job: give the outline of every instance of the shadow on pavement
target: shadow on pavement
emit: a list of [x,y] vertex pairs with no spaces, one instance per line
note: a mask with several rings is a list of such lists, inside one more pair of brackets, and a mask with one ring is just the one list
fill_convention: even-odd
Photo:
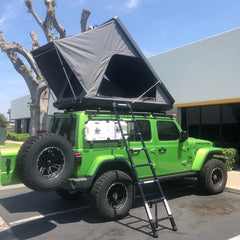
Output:
[[[84,201],[78,200],[70,200],[62,199],[53,192],[47,193],[41,193],[32,191],[29,192],[1,199],[0,200],[1,205],[10,213],[19,214],[18,219],[21,215],[21,219],[29,217],[30,216],[25,214],[30,212],[39,213],[45,216],[39,219],[33,219],[27,222],[19,223],[12,227],[13,232],[23,240],[33,238],[54,230],[57,226],[57,224],[64,224],[84,222],[93,224],[106,222],[100,215],[96,214],[96,210],[91,207],[85,208],[90,205],[87,196]],[[192,182],[180,181],[175,182],[162,183],[164,194],[168,200],[177,198],[188,195],[202,195],[194,186]],[[145,234],[149,236],[152,234],[147,218],[144,211],[143,218],[132,213],[120,220],[116,221],[119,224],[126,227]],[[162,218],[163,222],[159,223],[158,231],[169,229],[171,230],[169,221],[163,221],[167,218]],[[144,206],[141,198],[137,196],[133,208],[134,209]],[[150,188],[148,190],[150,195],[155,194],[155,190]],[[54,213],[59,212],[57,215],[51,215],[48,213]],[[63,212],[76,208],[75,211]],[[1,240],[1,233],[0,238]]]

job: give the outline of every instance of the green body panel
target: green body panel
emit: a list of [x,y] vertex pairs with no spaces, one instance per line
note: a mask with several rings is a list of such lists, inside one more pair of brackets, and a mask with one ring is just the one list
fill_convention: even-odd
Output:
[[113,160],[117,160],[114,155],[110,155],[110,154],[108,155],[104,155],[96,157],[89,167],[87,173],[86,171],[86,175],[90,176],[95,174],[99,166],[106,161]]
[[1,180],[0,182],[3,186],[7,185],[20,183],[20,181],[16,173],[15,168],[16,159],[18,152],[18,150],[12,150],[8,149],[10,150],[1,150]]

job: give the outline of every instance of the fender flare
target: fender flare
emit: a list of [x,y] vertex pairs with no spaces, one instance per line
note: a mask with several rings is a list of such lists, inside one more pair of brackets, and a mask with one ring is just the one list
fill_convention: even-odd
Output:
[[128,160],[124,158],[114,158],[114,156],[111,157],[106,159],[101,159],[97,158],[89,168],[89,169],[86,175],[84,176],[89,177],[90,177],[90,175],[94,182],[95,181],[97,177],[103,174],[104,172],[112,170],[120,170],[126,172],[129,176],[133,178],[133,175],[130,164]]
[[[200,171],[205,163],[206,162],[210,159],[215,155],[224,155],[222,149],[216,148],[210,148],[212,149],[206,148],[199,148],[197,152],[192,167],[191,171]],[[224,162],[226,161],[222,158],[218,158],[222,161]]]

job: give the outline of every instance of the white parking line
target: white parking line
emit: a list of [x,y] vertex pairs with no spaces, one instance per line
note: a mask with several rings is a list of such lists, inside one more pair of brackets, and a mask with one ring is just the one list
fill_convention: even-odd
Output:
[[12,189],[25,187],[25,185],[23,184],[16,184],[4,186],[3,187],[0,183],[0,191],[3,190],[7,190]]
[[15,221],[9,223],[9,224],[11,227],[14,226],[24,223],[32,221],[39,219],[50,217],[55,215],[67,213],[85,209],[90,208],[89,204],[88,206],[78,208],[70,209],[62,211],[55,212],[47,214],[42,215],[42,214],[36,216],[23,219],[22,219]]
[[229,240],[240,240],[240,235],[239,235],[237,236],[236,236],[232,238],[228,239]]

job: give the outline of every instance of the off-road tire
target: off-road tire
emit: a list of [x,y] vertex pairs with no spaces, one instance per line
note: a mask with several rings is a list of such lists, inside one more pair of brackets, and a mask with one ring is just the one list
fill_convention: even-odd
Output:
[[210,159],[210,160],[206,162],[200,172],[198,180],[199,184],[200,187],[206,192],[210,194],[217,194],[223,192],[224,189],[226,185],[227,179],[227,172],[225,163],[220,160],[216,159]]
[[130,210],[132,206],[133,198],[133,185],[131,177],[125,173],[121,171],[116,170],[114,171],[109,171],[100,176],[95,182],[91,190],[91,195],[94,204],[100,214],[104,217],[111,220],[115,219],[119,219],[127,215]]
[[69,143],[67,139],[59,135],[53,134],[46,134],[44,135],[32,136],[22,145],[19,151],[16,161],[16,169],[18,176],[23,183],[28,187],[34,190],[39,191],[52,191],[57,189],[61,187],[61,185],[65,183],[71,174],[73,168],[74,162],[74,155],[71,144]]
[[75,200],[80,199],[83,194],[83,193],[78,191],[78,192],[71,193],[71,192],[63,188],[60,188],[54,191],[58,194],[58,195],[64,199],[68,199]]

